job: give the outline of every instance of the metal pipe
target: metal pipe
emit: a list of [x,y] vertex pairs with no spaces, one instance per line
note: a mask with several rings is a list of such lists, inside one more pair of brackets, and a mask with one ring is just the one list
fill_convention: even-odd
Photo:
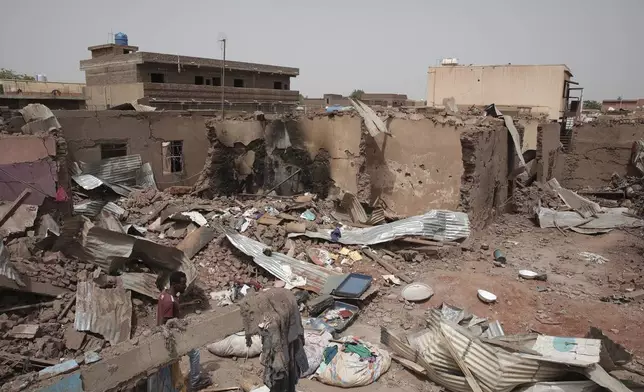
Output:
[[225,78],[226,56],[226,38],[220,39],[223,44],[223,61],[222,72],[221,89],[222,87],[221,94],[221,110],[222,120],[224,120],[225,108]]

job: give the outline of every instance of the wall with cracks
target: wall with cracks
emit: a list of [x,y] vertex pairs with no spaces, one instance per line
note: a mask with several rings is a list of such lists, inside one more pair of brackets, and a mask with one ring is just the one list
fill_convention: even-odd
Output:
[[[125,143],[129,154],[140,154],[144,161],[150,162],[160,188],[176,185],[193,185],[203,196],[228,195],[242,192],[251,193],[273,189],[280,195],[314,192],[323,198],[340,190],[352,192],[364,203],[383,201],[393,213],[402,216],[419,214],[431,209],[461,210],[469,213],[475,225],[485,225],[508,197],[507,173],[509,164],[507,131],[502,120],[464,115],[460,117],[446,114],[397,113],[385,116],[390,135],[381,134],[374,138],[367,133],[361,118],[355,114],[300,116],[278,116],[255,119],[228,119],[224,121],[202,114],[184,112],[72,111],[56,111],[73,159],[88,162],[101,160],[101,144]],[[184,170],[181,174],[163,173],[162,141],[183,140]]]
[[[159,187],[164,188],[174,185],[191,185],[195,183],[206,159],[209,142],[206,133],[205,122],[209,117],[188,112],[151,112],[117,111],[54,111],[62,127],[63,133],[68,145],[71,160],[93,162],[101,160],[101,144],[127,144],[127,154],[140,154],[144,162],[150,162]],[[162,141],[183,141],[183,171],[179,173],[163,173],[163,162]]]
[[565,158],[564,178],[561,185],[573,189],[580,189],[584,187],[598,187],[605,186],[610,183],[612,174],[616,173],[621,176],[637,174],[630,164],[631,149],[634,141],[644,139],[644,118],[628,119],[600,119],[595,122],[574,128],[572,138],[571,148]]
[[[501,120],[494,119],[468,118],[468,123],[455,116],[426,116],[422,115],[391,117],[386,121],[391,135],[381,134],[373,138],[363,128],[362,119],[354,115],[345,115],[284,118],[267,121],[209,121],[211,147],[204,172],[196,187],[207,196],[245,191],[249,192],[288,180],[277,189],[278,194],[290,194],[305,191],[316,192],[323,197],[337,189],[352,192],[363,202],[372,203],[378,199],[385,202],[390,210],[401,216],[419,214],[431,209],[463,210],[471,213],[475,221],[483,226],[508,197],[508,143],[507,130]],[[289,180],[289,175],[299,168],[303,171]],[[297,156],[300,161],[287,159],[289,154]],[[285,164],[292,164],[292,168],[278,170]],[[260,154],[262,167],[257,166]]]

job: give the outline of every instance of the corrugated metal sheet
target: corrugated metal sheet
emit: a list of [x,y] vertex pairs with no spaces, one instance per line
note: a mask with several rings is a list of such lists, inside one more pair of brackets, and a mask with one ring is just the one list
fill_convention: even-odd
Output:
[[378,207],[373,210],[371,216],[367,222],[366,223],[370,225],[377,225],[381,224],[385,222],[385,210],[382,208]]
[[120,275],[120,280],[122,281],[123,287],[127,290],[131,290],[149,297],[155,300],[157,300],[160,294],[160,290],[156,286],[157,275],[149,273],[132,273],[128,272]]
[[343,196],[342,205],[349,213],[353,222],[358,223],[363,223],[367,222],[368,217],[364,209],[355,195],[347,191]]
[[75,175],[71,177],[82,187],[87,190],[94,189],[102,185],[109,187],[118,194],[123,196],[127,196],[137,187],[152,187],[156,189],[156,185],[152,169],[149,163],[142,164],[141,156],[137,154],[121,157],[109,158],[96,163],[80,163],[73,167]]
[[[583,372],[583,367],[588,365],[580,361],[543,357],[511,351],[492,345],[472,336],[465,328],[443,319],[439,310],[432,310],[428,317],[427,330],[409,338],[410,345],[416,350],[417,362],[427,369],[431,379],[451,390],[459,392],[471,391],[470,385],[462,383],[465,379],[459,366],[454,359],[454,355],[458,356],[473,375],[483,392],[508,392],[520,385],[534,382],[559,380],[574,367]],[[453,375],[458,375],[459,379],[454,379]],[[452,352],[446,341],[451,344]]]
[[80,167],[83,173],[92,175],[98,178],[102,181],[112,184],[125,183],[135,184],[138,172],[141,168],[142,164],[142,160],[139,154],[124,156],[105,159],[95,163],[80,163]]
[[4,245],[3,240],[0,236],[0,275],[7,277],[21,286],[25,285],[20,276],[11,263],[10,259],[10,255],[7,248]]
[[[468,237],[470,233],[467,213],[442,210],[431,210],[425,214],[374,227],[355,229],[343,228],[339,242],[345,244],[372,245],[390,241],[407,236],[419,236],[438,241],[451,241]],[[325,229],[317,232],[291,233],[288,237],[294,237],[302,235],[312,238],[318,238],[331,241],[331,230]]]
[[597,214],[596,217],[584,218],[575,211],[558,211],[548,208],[541,207],[537,209],[537,216],[540,228],[568,227],[581,229],[581,233],[601,233],[608,229],[613,229],[623,227],[631,228],[644,226],[644,220],[622,214],[629,210],[626,208],[604,208],[602,213]]
[[126,261],[131,258],[139,259],[150,267],[168,271],[181,270],[186,274],[189,285],[196,279],[197,273],[196,268],[180,249],[159,244],[145,239],[120,232],[113,231],[93,225],[86,217],[79,217],[65,222],[55,248],[70,256],[75,257],[94,264],[109,272],[118,268]]
[[97,188],[102,185],[103,185],[103,181],[92,175],[86,174],[72,175],[72,179],[81,187],[86,190],[91,190]]
[[153,171],[151,167],[150,163],[144,163],[141,168],[138,174],[137,179],[137,185],[141,186],[145,188],[153,188],[157,189],[157,186],[154,177]]
[[[259,242],[239,234],[230,228],[220,227],[224,232],[231,243],[241,251],[249,256],[253,257],[254,262],[282,281],[288,284],[297,283],[297,277],[302,277],[306,279],[306,283],[303,287],[317,293],[321,292],[329,276],[336,274],[328,270],[313,264],[303,262],[294,258],[276,252],[272,252],[271,256],[264,255],[263,251],[267,246]],[[285,266],[290,268],[292,274],[289,274],[284,268]]]
[[125,209],[124,209],[112,202],[108,202],[100,200],[91,200],[74,205],[74,213],[81,214],[90,217],[94,217],[98,215],[102,210],[107,211],[118,217],[122,216],[125,212]]
[[92,281],[92,277],[84,270],[79,277],[77,286],[76,305],[74,328],[79,331],[88,331],[100,334],[113,345],[129,339],[131,332],[132,312],[131,293],[122,287],[102,289]]

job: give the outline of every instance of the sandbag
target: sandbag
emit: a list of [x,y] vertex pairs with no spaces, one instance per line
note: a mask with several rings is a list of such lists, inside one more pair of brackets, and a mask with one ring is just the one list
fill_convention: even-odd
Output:
[[354,341],[363,346],[375,354],[375,360],[371,361],[366,359],[362,360],[359,355],[353,352],[344,352],[341,344],[334,343],[326,347],[337,347],[337,352],[327,364],[323,359],[314,377],[324,384],[348,388],[368,385],[374,382],[383,374],[388,370],[391,364],[391,358],[388,352],[370,343],[349,336],[341,339],[343,341]]
[[237,357],[241,358],[258,356],[262,350],[262,344],[260,336],[256,335],[252,336],[252,343],[250,347],[246,347],[246,339],[244,331],[239,333],[233,334],[218,342],[207,345],[207,350],[213,354],[222,357]]
[[301,378],[307,377],[316,372],[322,361],[324,349],[329,345],[329,340],[333,339],[332,335],[326,331],[315,331],[305,330],[304,335],[305,343],[304,348],[308,362],[309,367],[307,371],[301,374]]

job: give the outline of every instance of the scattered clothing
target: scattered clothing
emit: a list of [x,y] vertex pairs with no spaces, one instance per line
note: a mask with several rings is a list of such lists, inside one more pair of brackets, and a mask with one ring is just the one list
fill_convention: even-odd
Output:
[[332,345],[334,346],[328,346],[324,351],[323,356],[323,360],[325,364],[329,364],[337,354],[339,350],[337,345]]
[[343,351],[345,352],[354,353],[356,354],[362,359],[370,358],[374,356],[371,350],[365,346],[361,344],[349,343],[345,343],[344,346]]
[[331,241],[336,242],[338,242],[341,237],[341,229],[336,227],[331,233],[330,235],[331,239]]

